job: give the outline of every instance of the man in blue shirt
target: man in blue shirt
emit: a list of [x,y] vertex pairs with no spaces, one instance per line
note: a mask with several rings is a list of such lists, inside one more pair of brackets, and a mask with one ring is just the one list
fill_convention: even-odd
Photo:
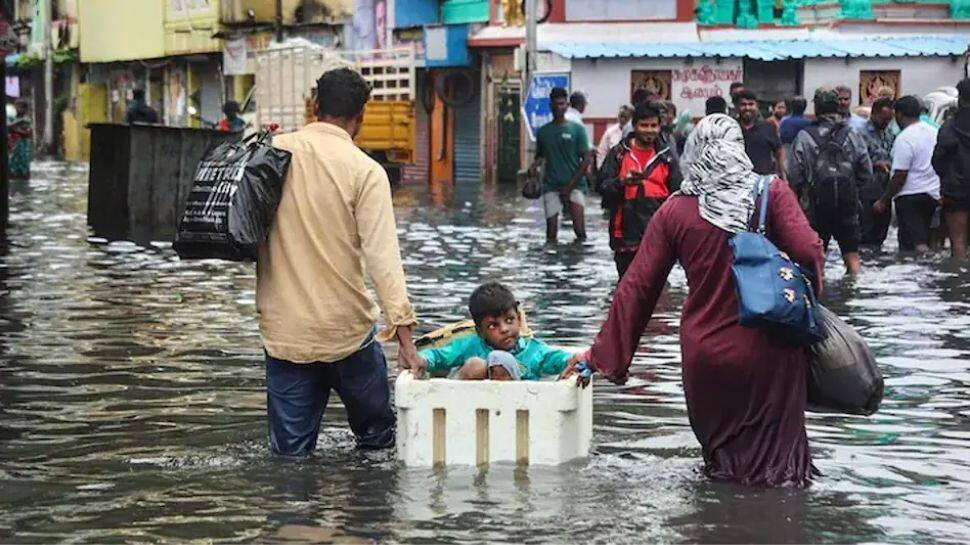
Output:
[[894,117],[893,100],[889,98],[880,98],[873,103],[869,119],[860,132],[864,138],[873,167],[873,177],[868,184],[860,188],[860,200],[863,208],[860,217],[862,233],[861,244],[879,248],[886,239],[891,218],[891,213],[879,215],[872,213],[873,204],[881,198],[888,186],[892,160],[891,152],[895,138],[892,123]]
[[798,133],[811,125],[811,121],[803,115],[807,107],[807,100],[801,96],[797,96],[791,100],[791,114],[782,120],[779,127],[779,137],[783,145],[790,146],[794,141]]

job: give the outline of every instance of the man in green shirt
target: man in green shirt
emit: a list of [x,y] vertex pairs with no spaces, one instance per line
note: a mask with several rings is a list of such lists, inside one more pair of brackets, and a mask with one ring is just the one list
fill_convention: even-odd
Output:
[[591,161],[589,140],[584,126],[566,120],[565,115],[568,108],[568,93],[564,88],[554,87],[550,94],[550,107],[554,120],[539,129],[537,133],[537,143],[536,164],[543,161],[545,165],[543,202],[546,220],[547,241],[553,242],[557,240],[559,215],[563,211],[564,205],[568,203],[577,240],[586,239],[584,209],[585,202],[584,193],[587,188],[585,176]]

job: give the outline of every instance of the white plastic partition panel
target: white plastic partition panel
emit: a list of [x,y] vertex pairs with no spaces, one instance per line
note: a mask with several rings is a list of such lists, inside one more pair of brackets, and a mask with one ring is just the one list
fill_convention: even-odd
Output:
[[416,380],[406,371],[397,378],[395,396],[398,415],[397,446],[399,459],[409,466],[429,466],[443,464],[478,465],[493,462],[548,465],[559,464],[588,455],[592,434],[592,386],[582,389],[576,387],[575,380],[506,382],[496,381],[463,381],[444,379]]

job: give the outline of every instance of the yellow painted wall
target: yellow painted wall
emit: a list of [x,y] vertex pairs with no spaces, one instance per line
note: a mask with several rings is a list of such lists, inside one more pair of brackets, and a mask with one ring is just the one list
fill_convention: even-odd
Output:
[[164,27],[162,23],[165,13],[165,0],[80,0],[78,6],[79,35],[80,43],[80,61],[86,63],[119,61],[161,57],[166,55]]
[[233,95],[232,99],[238,102],[241,107],[249,92],[254,85],[255,75],[239,75],[237,76],[233,76]]
[[103,84],[82,84],[77,85],[77,95],[75,111],[67,110],[63,113],[65,157],[70,161],[85,161],[89,159],[90,153],[90,130],[84,127],[89,123],[103,122],[107,120],[107,86]]
[[220,52],[222,48],[221,40],[210,38],[219,29],[220,11],[220,0],[196,0],[194,1],[166,2],[164,27],[166,55],[173,55],[193,53]]

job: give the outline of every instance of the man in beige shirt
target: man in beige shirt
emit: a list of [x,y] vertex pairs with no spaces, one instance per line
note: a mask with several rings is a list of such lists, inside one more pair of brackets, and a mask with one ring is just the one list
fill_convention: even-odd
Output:
[[[385,448],[394,444],[395,417],[391,408],[386,363],[380,342],[396,337],[399,344],[399,366],[420,375],[424,372],[410,335],[416,316],[407,295],[388,178],[381,166],[356,147],[352,140],[361,125],[370,88],[360,75],[348,68],[326,72],[317,83],[318,121],[296,132],[275,137],[273,145],[292,154],[279,207],[266,244],[261,248],[257,266],[257,312],[266,355],[267,406],[271,447],[276,454],[307,455],[314,450],[322,417],[331,390],[337,391],[347,410],[349,423],[360,448]],[[381,305],[379,310],[365,286],[365,266]],[[376,319],[383,308],[387,329],[376,335]]]

